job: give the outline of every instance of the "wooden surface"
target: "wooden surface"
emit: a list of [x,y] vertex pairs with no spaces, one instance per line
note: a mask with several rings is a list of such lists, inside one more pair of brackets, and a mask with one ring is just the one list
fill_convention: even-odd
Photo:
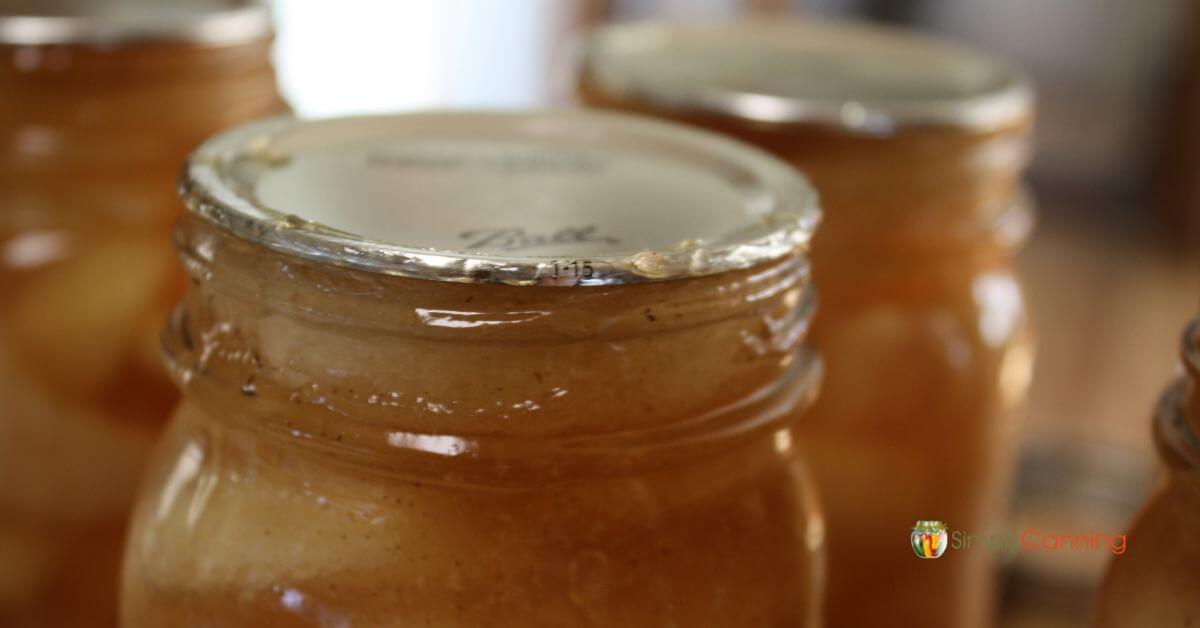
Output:
[[[1025,490],[1014,502],[1014,532],[1030,522],[1049,528],[1121,528],[1161,474],[1150,436],[1150,415],[1159,394],[1176,373],[1179,338],[1186,322],[1200,311],[1200,259],[1184,256],[1148,228],[1119,223],[1122,214],[1067,201],[1044,199],[1060,211],[1048,212],[1019,260],[1040,343],[1024,432],[1027,449],[1049,445],[1091,460],[1082,466],[1066,460],[1063,466],[1074,470],[1061,476],[1063,494]],[[1020,556],[1009,567],[1002,628],[1082,628],[1089,626],[1095,588],[1110,557],[1102,553],[1094,556]],[[1096,487],[1113,489],[1117,501],[1087,503]]]
[[1093,222],[1072,213],[1046,216],[1018,262],[1024,276],[1039,338],[1038,352],[1026,430],[1029,435],[1064,431],[1082,437],[1150,453],[1149,415],[1157,397],[1176,372],[1179,339],[1185,324],[1200,311],[1200,261],[1172,254],[1166,246],[1143,230]]

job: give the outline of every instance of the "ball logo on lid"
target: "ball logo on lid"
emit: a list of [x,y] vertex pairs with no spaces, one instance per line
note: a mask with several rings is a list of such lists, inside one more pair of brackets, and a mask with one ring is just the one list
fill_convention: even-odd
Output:
[[949,537],[946,524],[940,521],[928,520],[919,520],[911,530],[910,535],[910,543],[914,552],[919,558],[932,559],[941,557],[947,549]]

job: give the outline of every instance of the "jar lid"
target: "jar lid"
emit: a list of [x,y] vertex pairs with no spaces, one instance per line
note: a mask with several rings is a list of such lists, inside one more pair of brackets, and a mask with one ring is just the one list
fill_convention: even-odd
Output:
[[1187,378],[1180,377],[1161,395],[1155,411],[1153,426],[1156,444],[1161,452],[1168,455],[1168,462],[1182,463],[1188,468],[1200,470],[1200,436],[1195,433],[1188,424],[1186,410],[1189,382]]
[[0,44],[29,45],[105,44],[147,42],[182,42],[216,46],[244,44],[269,36],[272,31],[271,13],[263,2],[256,0],[53,0],[0,0]]
[[761,151],[725,137],[676,124],[611,113],[565,110],[533,113],[444,112],[315,120],[276,119],[240,127],[207,141],[187,160],[180,189],[190,210],[237,235],[279,251],[337,265],[424,279],[526,285],[604,285],[669,280],[739,269],[791,254],[806,246],[820,217],[814,190],[796,170]]
[[886,133],[901,127],[930,125],[984,132],[1016,122],[1029,115],[1032,105],[1032,88],[1021,72],[991,57],[963,47],[898,29],[851,22],[808,22],[777,20],[716,24],[636,23],[604,27],[591,36],[585,48],[584,68],[588,80],[602,92],[667,108],[703,111],[768,123],[801,123],[825,125],[863,133]]
[[1188,463],[1194,468],[1200,469],[1200,436],[1187,421],[1195,411],[1195,382],[1200,379],[1200,317],[1195,317],[1187,325],[1181,337],[1181,359],[1184,372],[1162,396],[1156,414],[1155,434],[1157,443],[1174,454],[1178,460]]

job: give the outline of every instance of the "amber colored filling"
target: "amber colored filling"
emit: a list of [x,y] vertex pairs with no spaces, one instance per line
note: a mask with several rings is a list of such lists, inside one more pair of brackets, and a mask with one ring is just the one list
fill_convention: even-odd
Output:
[[814,367],[797,361],[806,323],[802,292],[808,276],[799,257],[724,275],[643,285],[563,288],[463,284],[382,276],[302,262],[217,234],[195,219],[183,223],[185,256],[193,256],[197,277],[172,325],[168,348],[186,395],[135,515],[134,538],[126,560],[125,619],[129,627],[226,625],[651,626],[806,626],[816,613],[820,532],[789,414],[813,392]]
[[786,159],[810,178],[821,198],[824,218],[813,243],[814,278],[820,299],[813,340],[828,366],[819,401],[798,423],[827,515],[830,545],[827,620],[830,626],[892,626],[900,616],[915,626],[985,626],[993,594],[993,565],[987,552],[951,550],[937,561],[920,561],[905,541],[905,533],[919,518],[944,520],[951,530],[985,533],[1000,525],[1012,470],[1016,413],[1028,384],[1032,349],[1021,289],[1009,263],[1029,225],[1029,211],[1016,205],[1020,173],[1027,157],[1028,120],[988,133],[913,127],[877,137],[810,125],[764,125],[701,112],[667,110],[603,93],[585,80],[580,91],[585,104],[660,116],[730,134]]
[[1200,527],[1200,469],[1174,469],[1168,481],[1143,507],[1127,533],[1127,548],[1124,554],[1113,557],[1100,594],[1095,625],[1099,628],[1134,626],[1185,626],[1200,620],[1200,597],[1196,593],[1200,588],[1200,545],[1194,532]]
[[184,279],[170,247],[169,228],[180,212],[173,181],[184,157],[201,139],[232,123],[284,111],[267,56],[267,42],[216,49],[170,44],[145,44],[98,48],[78,46],[0,46],[0,144],[6,147],[0,154],[0,476],[21,480],[4,482],[0,494],[0,580],[0,625],[114,626],[117,567],[127,511],[150,444],[178,397],[161,364],[158,335],[168,307],[182,295]]
[[1111,559],[1100,593],[1095,626],[1102,628],[1141,625],[1188,625],[1200,621],[1200,544],[1194,532],[1200,528],[1200,429],[1200,394],[1200,367],[1197,332],[1200,322],[1194,320],[1184,331],[1180,360],[1184,373],[1164,393],[1154,418],[1154,435],[1162,459],[1169,471],[1168,480],[1143,506],[1126,534],[1128,540],[1125,552]]

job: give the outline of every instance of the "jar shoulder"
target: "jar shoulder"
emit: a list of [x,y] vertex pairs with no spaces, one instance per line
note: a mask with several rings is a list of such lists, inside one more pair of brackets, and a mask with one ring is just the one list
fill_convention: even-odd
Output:
[[1127,551],[1114,557],[1104,581],[1098,609],[1097,627],[1144,625],[1184,625],[1200,611],[1200,555],[1200,541],[1193,532],[1200,528],[1200,471],[1174,472],[1164,487],[1150,499],[1137,516],[1127,535]]
[[[764,609],[781,622],[800,625],[814,603],[804,592],[816,587],[820,520],[798,458],[779,454],[775,436],[747,449],[686,467],[517,488],[457,483],[449,464],[439,476],[408,477],[329,465],[287,444],[225,426],[193,404],[183,404],[152,467],[137,511],[125,571],[126,626],[271,623],[302,618],[314,625],[357,625],[397,616],[444,625],[492,625],[496,616],[510,617],[514,625],[658,625],[663,618],[695,625],[750,625]],[[735,591],[745,605],[720,604],[720,591]]]

